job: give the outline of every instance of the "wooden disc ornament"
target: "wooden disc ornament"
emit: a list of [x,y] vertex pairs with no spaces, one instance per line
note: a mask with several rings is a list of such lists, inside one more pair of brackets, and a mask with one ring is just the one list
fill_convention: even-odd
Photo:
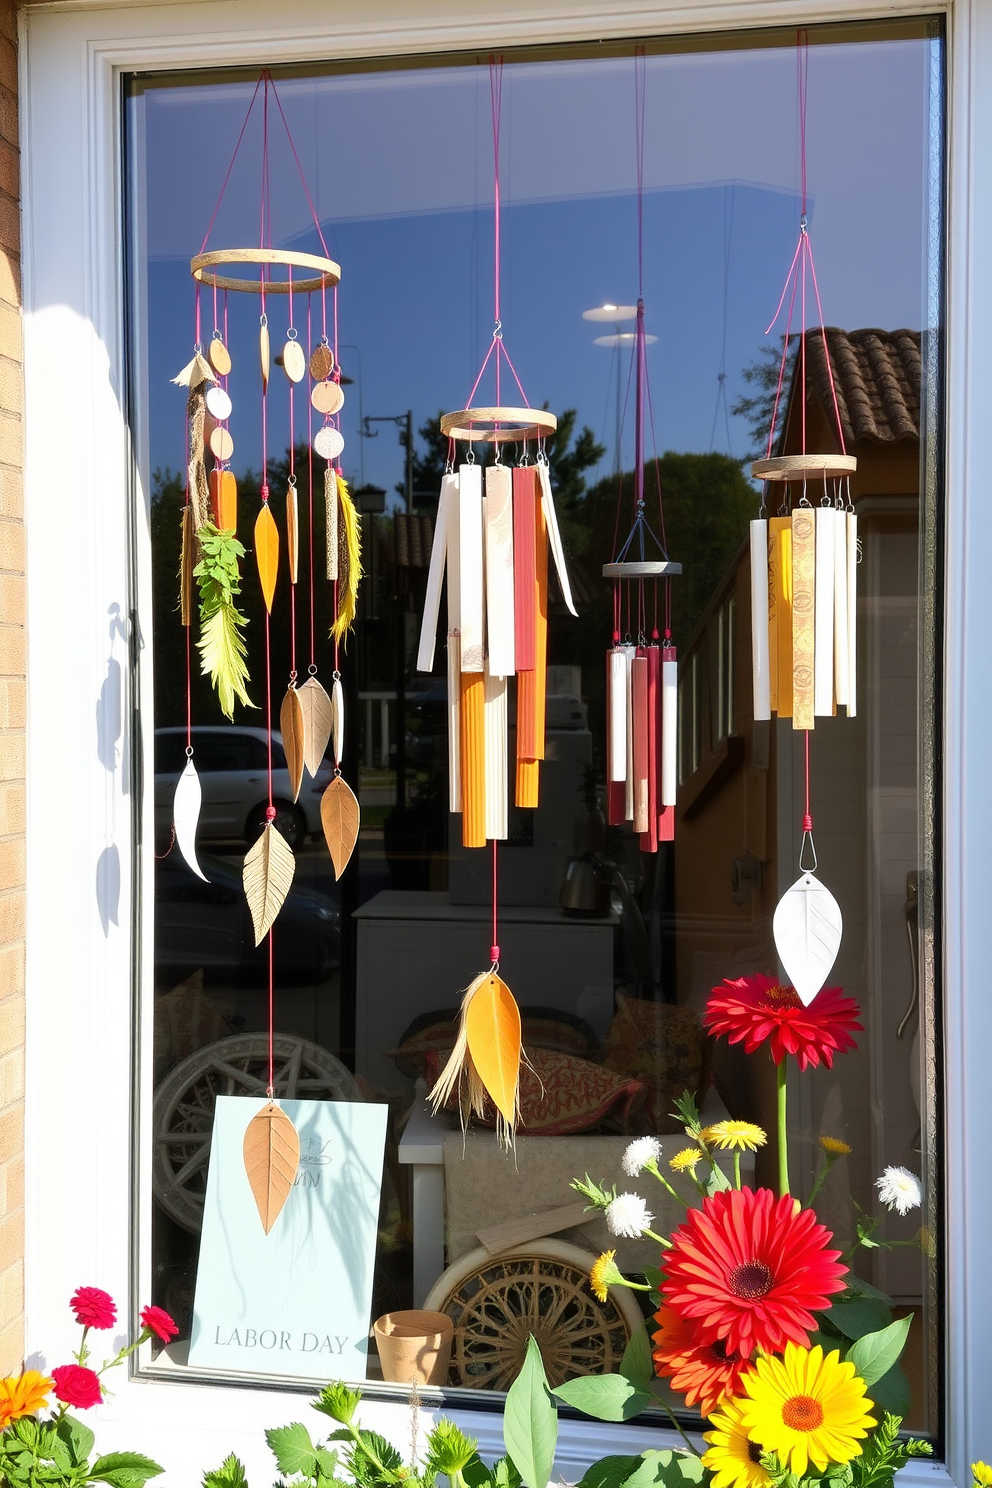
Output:
[[221,336],[217,334],[212,339],[208,348],[208,359],[215,372],[221,376],[226,376],[231,372],[232,362],[229,352]]
[[209,447],[215,458],[222,463],[228,462],[232,457],[234,450],[234,441],[226,427],[218,424],[212,431],[209,438]]
[[281,352],[283,369],[289,380],[295,384],[300,383],[306,375],[307,367],[307,361],[303,349],[295,339],[288,339]]
[[315,385],[311,393],[311,403],[315,410],[326,417],[336,414],[344,404],[344,392],[340,385],[332,381],[324,381]]
[[321,382],[329,377],[334,367],[334,356],[326,340],[322,340],[312,352],[309,362],[310,377],[316,382]]
[[338,430],[330,426],[325,426],[316,433],[313,443],[314,450],[320,458],[333,462],[339,457],[344,448],[344,439]]
[[219,386],[212,386],[207,391],[205,397],[206,408],[211,417],[219,423],[225,422],[230,416],[232,412],[232,401],[227,391]]

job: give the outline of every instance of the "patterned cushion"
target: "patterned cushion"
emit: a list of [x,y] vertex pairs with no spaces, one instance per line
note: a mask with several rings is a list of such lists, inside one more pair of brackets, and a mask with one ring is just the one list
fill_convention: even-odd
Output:
[[698,1013],[690,1007],[633,999],[618,992],[616,1013],[606,1038],[603,1056],[603,1067],[620,1075],[642,1081],[647,1086],[647,1099],[636,1115],[643,1118],[644,1131],[656,1135],[679,1132],[682,1128],[678,1120],[671,1117],[675,1099],[688,1089],[701,1101],[709,1084],[708,1043]]
[[[646,1088],[640,1080],[621,1077],[585,1060],[555,1051],[536,1049],[529,1055],[533,1069],[522,1066],[520,1079],[521,1131],[528,1135],[562,1135],[584,1132],[600,1124],[610,1112],[619,1107],[619,1114],[625,1118]],[[426,1056],[426,1078],[432,1087],[445,1061],[436,1050]],[[495,1126],[494,1114],[487,1101],[487,1116],[478,1124]],[[457,1110],[457,1096],[452,1096],[447,1109]]]

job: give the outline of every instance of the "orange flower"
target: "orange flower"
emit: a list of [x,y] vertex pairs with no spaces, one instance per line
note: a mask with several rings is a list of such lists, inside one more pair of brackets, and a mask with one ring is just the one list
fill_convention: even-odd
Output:
[[720,1340],[709,1344],[700,1344],[699,1327],[693,1320],[683,1318],[663,1303],[654,1317],[660,1328],[653,1334],[654,1342],[653,1359],[658,1377],[670,1379],[674,1389],[684,1395],[688,1406],[698,1405],[702,1416],[711,1415],[726,1397],[735,1395],[741,1375],[750,1367],[747,1359],[737,1354],[728,1354]]
[[35,1370],[28,1370],[18,1377],[12,1376],[0,1379],[0,1430],[12,1422],[25,1416],[32,1415],[46,1405],[48,1392],[53,1388],[53,1381]]

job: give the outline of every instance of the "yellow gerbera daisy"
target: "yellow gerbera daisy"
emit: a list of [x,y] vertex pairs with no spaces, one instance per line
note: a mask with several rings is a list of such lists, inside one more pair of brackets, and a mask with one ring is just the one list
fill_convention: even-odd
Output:
[[709,1417],[714,1429],[704,1433],[704,1439],[711,1444],[702,1459],[703,1465],[713,1473],[710,1488],[765,1488],[772,1480],[760,1463],[761,1448],[750,1440],[742,1421],[741,1400],[728,1396]]
[[856,1375],[854,1363],[841,1360],[837,1349],[825,1355],[819,1345],[810,1350],[787,1342],[783,1356],[758,1356],[752,1372],[741,1380],[747,1397],[741,1400],[743,1424],[749,1436],[765,1450],[775,1452],[784,1466],[801,1478],[812,1464],[821,1473],[831,1463],[843,1465],[862,1452],[860,1441],[877,1422],[868,1412],[873,1403],[865,1396],[865,1382]]
[[820,1136],[819,1144],[824,1153],[831,1157],[838,1157],[850,1155],[852,1151],[851,1146],[840,1139],[828,1136]]
[[982,1460],[971,1464],[971,1470],[976,1488],[992,1488],[992,1468]]
[[35,1413],[47,1404],[47,1396],[54,1386],[53,1380],[34,1370],[27,1370],[19,1376],[10,1376],[0,1380],[0,1429],[4,1428],[13,1421]]
[[590,1274],[590,1282],[592,1291],[600,1302],[607,1302],[608,1287],[623,1283],[623,1276],[615,1262],[616,1250],[610,1250],[601,1254],[593,1264]]
[[753,1151],[766,1143],[766,1135],[764,1130],[755,1124],[740,1120],[726,1119],[707,1128],[706,1140],[722,1149],[733,1149]]
[[675,1154],[669,1161],[669,1165],[675,1172],[692,1172],[702,1159],[703,1155],[697,1147],[688,1147]]

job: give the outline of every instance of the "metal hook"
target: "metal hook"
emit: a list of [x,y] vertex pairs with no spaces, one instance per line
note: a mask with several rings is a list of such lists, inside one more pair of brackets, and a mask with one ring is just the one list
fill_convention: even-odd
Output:
[[[803,835],[798,864],[800,873],[809,874],[815,873],[817,868],[817,858],[812,831],[804,831]],[[812,855],[812,865],[808,866],[804,863],[807,841]]]

